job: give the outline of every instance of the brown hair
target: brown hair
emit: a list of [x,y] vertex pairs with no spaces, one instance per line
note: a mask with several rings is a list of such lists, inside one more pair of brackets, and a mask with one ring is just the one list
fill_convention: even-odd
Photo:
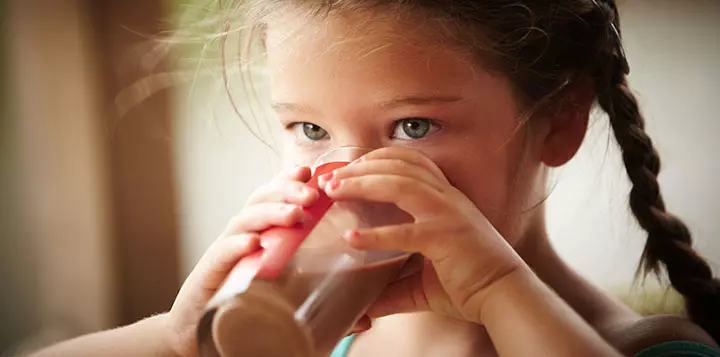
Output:
[[591,82],[599,105],[607,113],[616,139],[621,149],[626,170],[632,184],[629,201],[631,209],[640,225],[648,234],[639,269],[644,274],[666,272],[673,287],[685,297],[687,311],[692,320],[702,327],[716,340],[720,340],[720,281],[714,279],[709,265],[693,250],[691,235],[685,224],[666,210],[657,179],[660,168],[660,158],[644,128],[644,119],[627,82],[628,67],[621,43],[618,10],[613,0],[361,0],[252,0],[247,2],[237,1],[229,5],[237,9],[248,6],[243,12],[251,17],[261,17],[279,6],[298,5],[307,8],[310,14],[320,16],[335,12],[377,7],[406,8],[429,17],[446,31],[453,31],[453,39],[462,42],[510,79],[521,102],[532,107],[558,100],[565,89],[574,88],[568,84]]

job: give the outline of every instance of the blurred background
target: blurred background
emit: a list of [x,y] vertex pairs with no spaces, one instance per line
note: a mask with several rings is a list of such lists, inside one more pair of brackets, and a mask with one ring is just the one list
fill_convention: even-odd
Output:
[[[77,335],[128,323],[169,308],[183,278],[256,186],[268,179],[279,166],[279,158],[250,131],[273,132],[261,118],[248,128],[237,116],[233,104],[242,114],[252,111],[251,103],[239,95],[230,103],[222,79],[212,59],[214,47],[195,42],[166,57],[167,48],[152,40],[213,10],[186,0],[9,0],[0,2],[0,295],[0,356],[9,356]],[[632,68],[631,81],[643,104],[650,131],[665,163],[660,179],[669,207],[687,221],[695,235],[698,249],[716,265],[720,258],[720,190],[714,177],[720,173],[720,127],[718,94],[720,90],[720,0],[633,0],[620,3],[626,48]],[[604,117],[597,115],[579,154],[571,163],[554,173],[554,189],[548,202],[549,230],[559,252],[586,277],[613,292],[629,291],[644,239],[627,208],[628,183]],[[268,87],[260,80],[256,88],[261,97]]]

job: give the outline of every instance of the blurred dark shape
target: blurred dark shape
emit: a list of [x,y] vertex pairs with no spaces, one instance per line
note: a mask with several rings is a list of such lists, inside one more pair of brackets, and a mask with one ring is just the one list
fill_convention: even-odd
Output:
[[166,64],[156,56],[151,64],[145,55],[154,47],[152,37],[168,25],[164,1],[112,0],[95,1],[15,0],[0,4],[3,21],[1,63],[2,103],[0,119],[0,288],[3,298],[0,307],[0,354],[26,351],[73,336],[132,322],[170,308],[180,282],[176,194],[172,163],[172,113],[169,93],[159,91],[120,115],[115,103],[116,96],[131,84],[156,72],[166,70]]

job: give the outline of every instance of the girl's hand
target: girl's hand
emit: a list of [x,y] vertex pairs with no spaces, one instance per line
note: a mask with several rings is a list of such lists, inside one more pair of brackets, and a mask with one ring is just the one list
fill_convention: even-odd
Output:
[[318,191],[305,184],[311,176],[309,167],[299,167],[279,174],[274,180],[258,189],[251,195],[245,208],[231,220],[225,231],[208,249],[185,281],[167,317],[168,330],[170,331],[171,343],[179,356],[197,356],[196,326],[209,300],[215,293],[231,270],[240,259],[259,248],[258,232],[273,226],[291,227],[304,219],[302,207],[311,205],[318,197]]
[[414,223],[347,232],[345,239],[357,249],[372,250],[390,250],[421,253],[426,260],[417,271],[391,284],[367,313],[374,318],[397,313],[430,310],[460,319],[480,323],[481,306],[493,285],[516,272],[529,270],[523,261],[466,196],[449,184],[439,168],[430,160],[414,150],[395,148],[386,148],[369,153],[353,164],[321,177],[321,185],[330,197],[336,200],[360,199],[378,202],[394,203],[415,218]]

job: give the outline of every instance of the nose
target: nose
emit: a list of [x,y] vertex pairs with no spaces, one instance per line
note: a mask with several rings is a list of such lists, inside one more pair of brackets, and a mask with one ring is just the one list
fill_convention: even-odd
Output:
[[283,151],[283,166],[300,165],[315,166],[324,162],[337,161],[352,161],[369,152],[386,146],[388,144],[378,132],[356,126],[339,132],[335,131],[329,146],[323,146],[321,150],[311,149],[298,149],[292,145],[285,147]]
[[355,127],[354,130],[347,130],[336,134],[332,142],[334,144],[315,161],[315,165],[319,165],[328,162],[336,161],[349,162],[353,161],[370,152],[385,146],[381,137],[379,137],[377,131],[371,130],[363,130],[364,128]]
[[347,147],[351,147],[364,148],[370,151],[384,147],[386,144],[381,137],[378,137],[377,133],[370,130],[366,133],[364,133],[360,130],[354,130],[342,133],[335,136],[333,146],[334,148]]
[[364,147],[358,146],[341,146],[330,150],[326,152],[316,159],[314,165],[317,166],[324,164],[328,162],[351,162],[358,159],[364,155],[374,150],[373,148]]

